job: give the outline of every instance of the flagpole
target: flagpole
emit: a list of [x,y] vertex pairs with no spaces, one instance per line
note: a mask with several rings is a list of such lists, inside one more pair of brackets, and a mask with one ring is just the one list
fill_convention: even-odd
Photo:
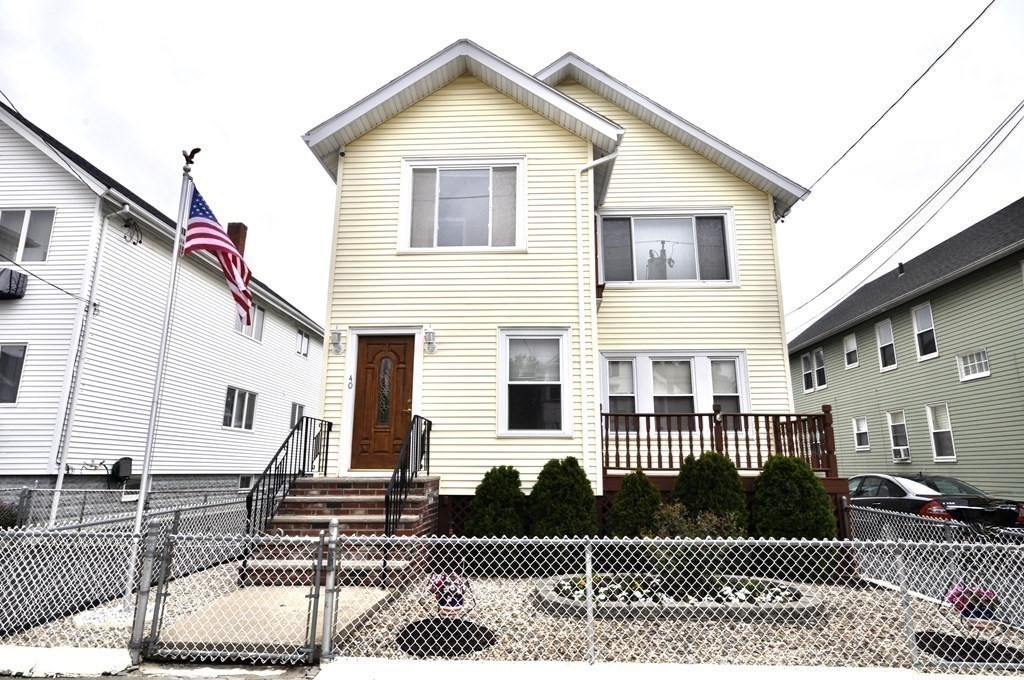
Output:
[[177,271],[181,247],[181,237],[184,229],[192,187],[190,174],[192,159],[186,156],[186,163],[183,167],[181,190],[169,278],[168,294],[166,298],[163,323],[152,397],[138,501],[133,534],[141,534],[142,522],[149,490],[151,470],[156,428],[160,402],[162,382],[166,359],[173,304],[177,279]]

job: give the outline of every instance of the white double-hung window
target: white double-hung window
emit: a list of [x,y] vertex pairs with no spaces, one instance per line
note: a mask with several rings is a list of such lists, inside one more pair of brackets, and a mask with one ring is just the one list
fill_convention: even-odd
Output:
[[912,312],[916,341],[918,359],[923,360],[936,357],[938,353],[934,329],[934,325],[930,303],[926,303],[913,309]]
[[956,454],[948,406],[945,402],[926,406],[927,416],[932,439],[933,458],[936,462],[945,461],[956,461]]
[[500,435],[558,436],[571,434],[571,400],[569,392],[569,369],[571,364],[568,354],[569,332],[565,329],[501,329],[500,334],[499,395],[498,431]]
[[726,213],[716,214],[631,215],[604,215],[601,219],[601,260],[603,279],[606,283],[656,281],[698,283],[731,283],[735,278],[730,249],[730,235]]
[[31,210],[19,209],[15,210],[5,209],[0,212],[0,259],[11,260],[18,262],[43,262],[47,260],[55,212],[53,209],[43,210],[35,209]]
[[417,251],[444,249],[524,249],[526,245],[525,228],[525,159],[521,157],[492,159],[457,158],[453,159],[407,159],[405,163],[399,251]]

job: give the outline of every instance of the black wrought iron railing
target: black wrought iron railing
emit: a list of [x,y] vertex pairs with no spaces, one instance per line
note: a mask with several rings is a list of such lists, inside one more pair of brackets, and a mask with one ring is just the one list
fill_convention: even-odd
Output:
[[410,426],[401,448],[399,457],[388,485],[385,497],[385,536],[395,536],[397,531],[412,482],[421,470],[429,474],[429,452],[432,421],[417,415],[412,418]]
[[318,472],[326,475],[330,437],[332,422],[304,416],[293,428],[260,477],[255,481],[246,498],[247,528],[249,534],[263,533],[276,512],[281,502],[287,495],[296,479]]

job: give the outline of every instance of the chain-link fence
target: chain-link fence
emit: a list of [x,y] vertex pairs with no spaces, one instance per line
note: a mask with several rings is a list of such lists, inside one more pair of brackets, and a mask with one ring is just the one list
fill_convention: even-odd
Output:
[[845,509],[848,515],[850,528],[853,538],[877,541],[891,540],[896,541],[955,542],[974,542],[983,543],[994,542],[1024,544],[1024,529],[999,527],[978,523],[966,523],[886,510],[847,505]]
[[[136,515],[138,496],[138,491],[115,489],[53,489],[20,487],[16,488],[0,488],[0,528],[12,526],[29,527],[49,527],[53,501],[57,498],[57,509],[53,525],[78,525],[102,519]],[[152,489],[147,496],[147,511],[151,511],[245,500],[235,489],[199,487],[193,488]]]

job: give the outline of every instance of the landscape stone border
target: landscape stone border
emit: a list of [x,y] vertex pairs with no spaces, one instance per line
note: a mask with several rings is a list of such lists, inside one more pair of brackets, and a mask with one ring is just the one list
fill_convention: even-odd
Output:
[[[812,586],[774,579],[733,575],[723,575],[717,577],[733,585],[753,581],[792,589],[800,593],[800,598],[792,602],[782,603],[677,603],[662,604],[614,602],[594,602],[593,612],[594,618],[617,620],[647,619],[706,620],[793,622],[804,622],[816,620],[824,616],[825,605]],[[568,574],[540,581],[535,589],[534,605],[543,611],[558,616],[585,619],[587,615],[587,603],[563,597],[555,593],[557,583],[568,578],[583,578],[583,574]]]

